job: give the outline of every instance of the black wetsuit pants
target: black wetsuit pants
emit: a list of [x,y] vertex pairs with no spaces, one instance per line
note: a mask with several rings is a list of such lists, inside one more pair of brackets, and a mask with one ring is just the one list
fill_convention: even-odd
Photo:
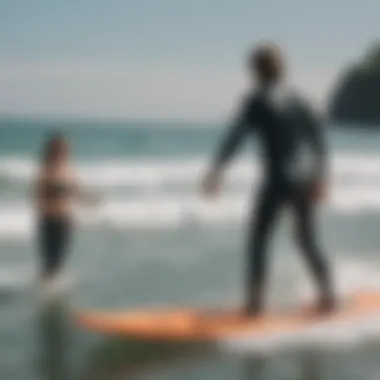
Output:
[[39,222],[39,241],[42,264],[42,275],[45,276],[54,275],[59,270],[66,255],[71,231],[71,222],[68,217],[42,216]]
[[296,233],[296,242],[304,256],[321,293],[322,300],[331,297],[331,282],[328,265],[318,247],[314,221],[314,201],[310,195],[310,185],[300,184],[293,184],[288,181],[268,181],[262,188],[253,212],[248,233],[247,268],[246,308],[248,313],[260,312],[262,308],[267,269],[267,249],[275,223],[283,207],[289,208],[294,214]]

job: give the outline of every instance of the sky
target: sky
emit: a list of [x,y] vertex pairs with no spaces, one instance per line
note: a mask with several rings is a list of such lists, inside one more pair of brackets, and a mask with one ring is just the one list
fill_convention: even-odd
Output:
[[380,0],[125,0],[0,0],[0,115],[66,117],[214,120],[226,116],[247,85],[244,61],[249,48],[265,40],[274,41],[283,47],[289,61],[291,80],[318,104],[324,107],[328,95],[342,70],[347,64],[360,58],[368,47],[380,34]]

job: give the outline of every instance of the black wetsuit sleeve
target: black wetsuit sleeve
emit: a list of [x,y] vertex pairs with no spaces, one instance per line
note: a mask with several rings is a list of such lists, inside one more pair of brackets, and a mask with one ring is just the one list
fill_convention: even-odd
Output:
[[215,156],[214,160],[213,169],[220,170],[226,166],[236,153],[242,142],[247,136],[251,128],[252,117],[253,111],[252,106],[252,102],[245,100],[241,106],[237,114],[233,120],[227,131],[226,135],[224,136]]
[[326,177],[327,171],[327,154],[328,156],[327,147],[326,134],[325,129],[322,118],[317,115],[310,107],[306,106],[305,105],[303,114],[305,119],[304,128],[305,136],[310,146],[313,151],[315,160],[314,171],[314,178],[320,180]]

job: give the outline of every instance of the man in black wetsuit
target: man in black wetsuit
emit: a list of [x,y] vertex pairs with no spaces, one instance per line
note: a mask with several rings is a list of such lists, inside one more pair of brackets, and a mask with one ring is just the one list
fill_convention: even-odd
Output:
[[[326,148],[321,124],[310,108],[308,103],[296,93],[284,87],[284,64],[277,46],[266,45],[254,50],[249,59],[249,70],[256,84],[256,89],[247,96],[243,103],[235,121],[231,126],[216,156],[211,169],[204,180],[203,187],[204,192],[209,195],[216,193],[219,188],[222,170],[233,156],[241,142],[252,133],[257,133],[263,149],[264,180],[258,198],[255,213],[251,216],[250,227],[248,231],[246,301],[245,312],[252,316],[262,312],[264,287],[266,276],[266,265],[268,241],[280,211],[285,206],[290,207],[294,214],[296,223],[296,240],[302,251],[320,291],[320,299],[317,309],[321,312],[327,312],[333,308],[334,300],[329,268],[317,244],[314,223],[314,207],[323,194],[326,177]],[[305,169],[305,160],[302,154],[304,147],[308,147],[312,153],[312,165]]]

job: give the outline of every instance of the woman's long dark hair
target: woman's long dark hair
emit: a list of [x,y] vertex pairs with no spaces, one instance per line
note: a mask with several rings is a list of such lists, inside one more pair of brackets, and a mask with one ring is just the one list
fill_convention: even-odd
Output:
[[53,163],[56,157],[57,153],[60,148],[60,144],[65,141],[63,134],[59,133],[54,133],[46,140],[42,154],[42,161],[43,165],[47,166]]

